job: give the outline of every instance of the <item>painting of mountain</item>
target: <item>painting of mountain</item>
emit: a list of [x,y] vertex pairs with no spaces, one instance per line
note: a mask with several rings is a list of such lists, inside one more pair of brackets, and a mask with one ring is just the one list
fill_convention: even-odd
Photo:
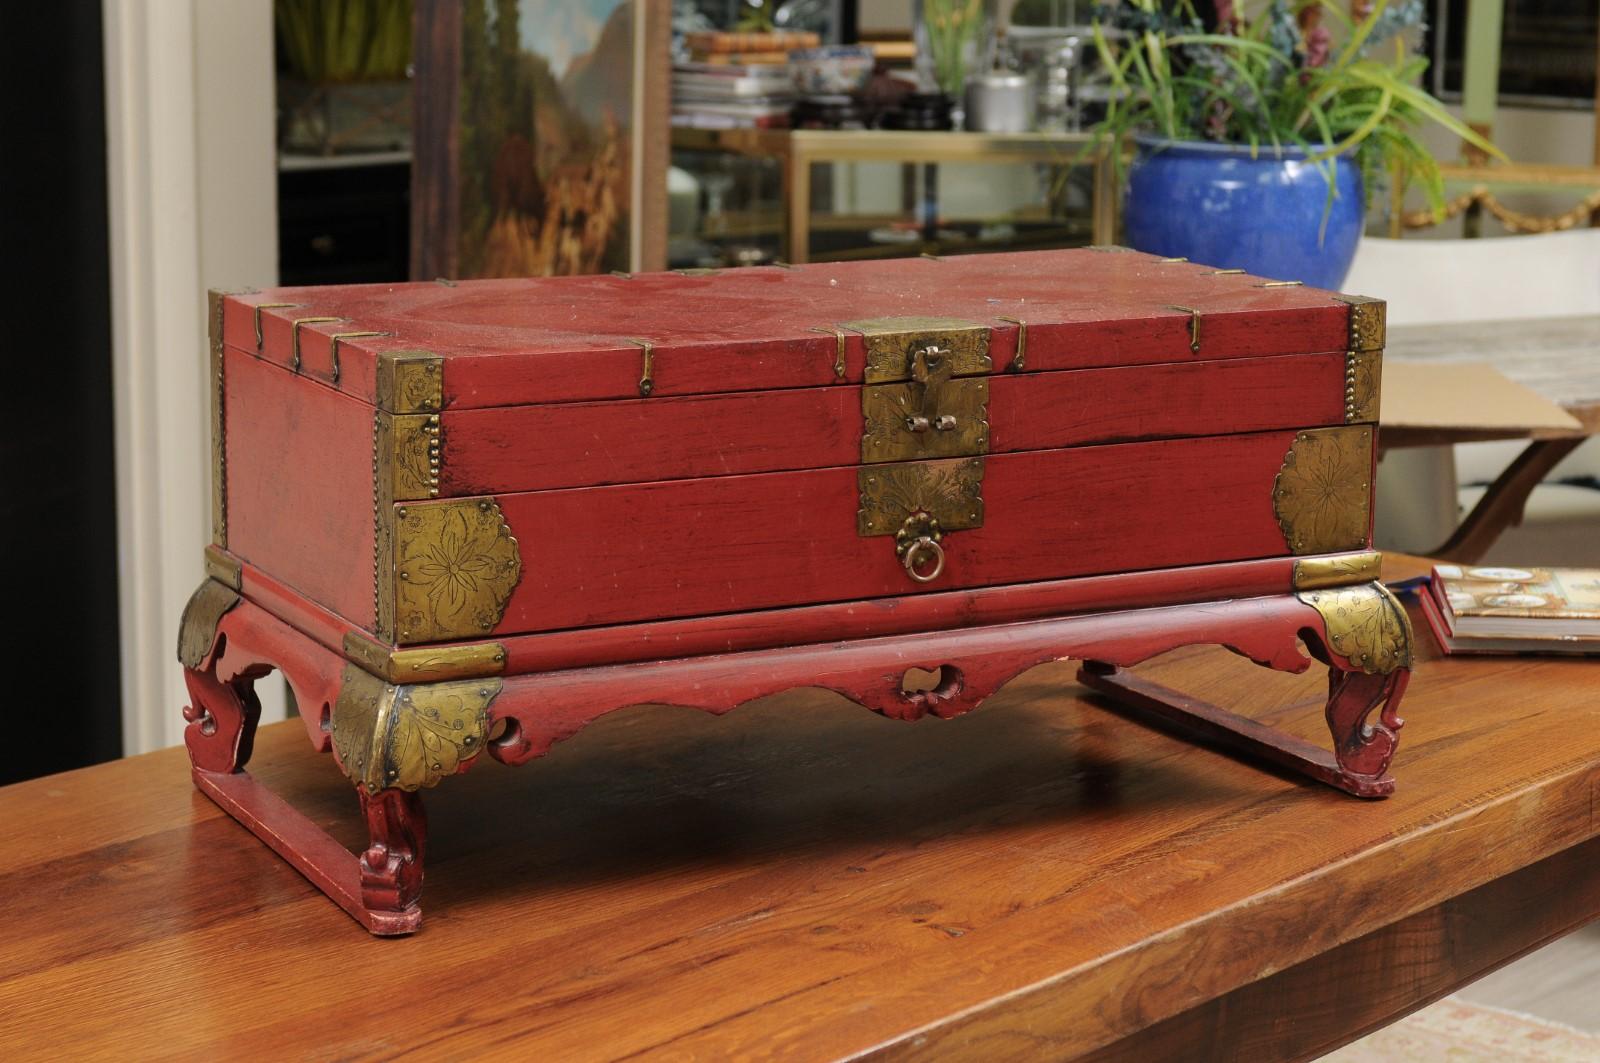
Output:
[[634,80],[643,73],[666,81],[668,0],[418,0],[417,88],[419,129],[429,129],[429,115],[442,132],[418,137],[414,179],[414,272],[469,277],[564,275],[657,267],[655,229],[664,230],[666,131],[665,92],[645,93],[652,113],[633,114]]

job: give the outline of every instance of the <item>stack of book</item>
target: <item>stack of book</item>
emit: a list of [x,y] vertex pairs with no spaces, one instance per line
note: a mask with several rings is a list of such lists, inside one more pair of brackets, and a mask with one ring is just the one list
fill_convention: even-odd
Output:
[[1449,654],[1494,653],[1539,654],[1600,654],[1600,570],[1552,568],[1438,565],[1434,567],[1428,593],[1419,594],[1421,610],[1443,650]]
[[673,66],[673,125],[694,128],[783,128],[789,126],[795,91],[787,60],[789,50],[815,47],[819,42],[818,34],[802,32],[738,32],[710,31],[687,34],[685,40],[690,60]]
[[693,62],[674,65],[672,125],[708,129],[745,128],[783,128],[789,125],[794,98],[794,87],[786,65],[724,65]]

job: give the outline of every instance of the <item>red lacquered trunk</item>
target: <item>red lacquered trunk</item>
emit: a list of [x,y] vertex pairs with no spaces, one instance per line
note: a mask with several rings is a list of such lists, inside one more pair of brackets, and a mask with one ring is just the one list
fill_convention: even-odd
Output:
[[[1360,550],[1367,544],[1369,478],[1348,471],[1371,466],[1375,375],[1351,342],[1352,305],[1326,293],[1129,253],[1088,250],[730,272],[285,290],[228,297],[219,302],[221,419],[219,548],[338,617],[380,647],[526,638],[539,633],[984,588],[1183,566]],[[1294,543],[1278,478],[1298,447],[1349,480]]]
[[[468,766],[482,749],[512,763],[536,756],[602,714],[644,700],[720,711],[797,684],[824,685],[891,717],[967,712],[1024,667],[1070,655],[1090,661],[1083,680],[1137,710],[1366,797],[1386,794],[1410,647],[1405,615],[1379,583],[1370,537],[1383,304],[1112,248],[989,256],[675,274],[294,289],[215,296],[211,305],[216,497],[209,575],[186,615],[179,649],[194,697],[189,735],[199,784],[376,933],[414,930],[426,832],[416,791]],[[1304,669],[1302,644],[1329,667],[1333,753],[1119,673],[1116,668],[1195,642],[1220,642],[1271,668]],[[313,737],[360,787],[373,845],[355,860],[242,774],[255,712],[246,688],[271,665],[284,669]],[[930,689],[903,689],[909,666],[938,672]]]

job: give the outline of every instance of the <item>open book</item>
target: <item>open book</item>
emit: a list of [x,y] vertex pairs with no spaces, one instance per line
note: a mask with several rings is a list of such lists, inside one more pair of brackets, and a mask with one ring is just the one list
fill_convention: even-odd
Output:
[[1421,609],[1446,653],[1600,653],[1600,569],[1522,568],[1496,566],[1437,565],[1433,570],[1429,594],[1421,595]]

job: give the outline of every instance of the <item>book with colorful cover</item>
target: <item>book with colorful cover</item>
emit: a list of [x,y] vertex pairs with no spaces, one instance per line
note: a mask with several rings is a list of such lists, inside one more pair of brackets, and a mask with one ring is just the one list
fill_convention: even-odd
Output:
[[1422,596],[1423,613],[1447,653],[1531,653],[1600,654],[1600,569],[1435,565],[1430,583],[1431,594]]

